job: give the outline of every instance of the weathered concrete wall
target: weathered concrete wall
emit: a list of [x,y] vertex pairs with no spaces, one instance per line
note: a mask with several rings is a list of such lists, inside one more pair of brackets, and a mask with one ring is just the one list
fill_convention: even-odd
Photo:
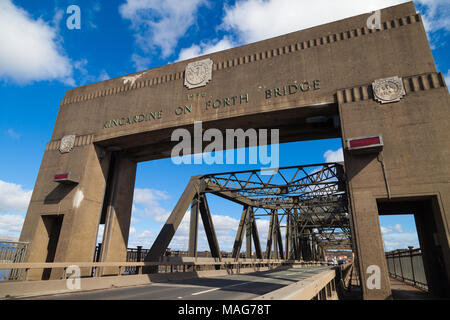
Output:
[[[450,155],[450,132],[447,127],[450,120],[450,102],[447,88],[441,86],[444,81],[440,78],[436,90],[427,86],[417,87],[415,92],[406,80],[407,95],[402,101],[392,104],[382,105],[371,100],[342,102],[340,109],[342,125],[343,139],[381,134],[385,145],[379,160],[384,159],[386,170],[386,177],[392,199],[410,199],[420,197],[437,197],[440,207],[442,222],[441,243],[445,260],[450,261],[449,241],[450,219],[450,167],[447,160]],[[377,265],[382,269],[382,292],[389,284],[378,215],[377,199],[388,199],[387,189],[381,164],[377,158],[377,154],[355,155],[345,151],[346,174],[349,180],[351,204],[353,209],[359,260],[361,264],[361,272],[365,273],[370,265]],[[365,294],[374,298],[383,298],[376,294],[377,290],[369,290],[365,288]],[[447,261],[447,274],[450,275],[449,265]]]
[[[191,124],[195,120],[208,121],[313,105],[321,103],[334,103],[337,90],[371,82],[375,79],[396,75],[404,76],[436,71],[423,26],[411,2],[404,5],[383,10],[381,16],[386,29],[373,32],[367,29],[366,22],[370,14],[363,15],[248,45],[146,71],[136,81],[132,87],[121,78],[117,78],[71,90],[62,102],[51,141],[58,140],[67,134],[75,133],[81,135],[94,134],[96,142],[116,137],[187,124]],[[189,90],[184,85],[184,69],[188,62],[209,58],[214,62],[211,81],[205,87]],[[162,111],[160,119],[109,128],[104,128],[105,121]],[[308,80],[311,90],[284,95],[283,85],[300,84]],[[207,102],[222,99],[236,97],[232,106],[205,109]],[[279,87],[283,96],[266,100],[266,90],[273,90]],[[176,116],[178,106],[192,105],[191,112],[185,115]],[[314,90],[313,80],[320,80],[320,89]],[[188,94],[201,96],[188,99]],[[143,142],[134,140],[137,145]]]

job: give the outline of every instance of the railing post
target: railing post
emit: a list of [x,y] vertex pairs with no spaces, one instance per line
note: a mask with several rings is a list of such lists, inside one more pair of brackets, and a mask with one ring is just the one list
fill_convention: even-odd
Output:
[[415,287],[416,285],[415,275],[414,271],[413,256],[413,248],[415,247],[411,246],[408,246],[410,257],[411,262],[411,266],[413,281]]
[[[137,246],[136,262],[141,262],[142,254],[142,246]],[[137,266],[136,267],[136,274],[140,274],[141,272],[141,267]]]
[[389,253],[390,259],[392,260],[392,264],[394,269],[394,273],[393,274],[395,278],[397,276],[395,264],[395,256],[391,253],[393,252]]
[[405,279],[404,278],[402,265],[401,260],[401,252],[399,249],[398,254],[399,261],[402,280],[404,282]]

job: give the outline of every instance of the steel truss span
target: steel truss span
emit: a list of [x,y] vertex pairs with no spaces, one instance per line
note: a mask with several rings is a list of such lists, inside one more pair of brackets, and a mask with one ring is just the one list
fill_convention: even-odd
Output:
[[[165,252],[190,204],[191,211],[188,255],[195,258],[197,253],[198,219],[200,213],[208,240],[212,257],[222,260],[222,255],[207,201],[207,194],[212,194],[241,205],[243,209],[231,256],[237,261],[240,257],[263,259],[277,259],[315,261],[324,261],[326,249],[352,249],[351,241],[350,218],[346,185],[346,180],[343,163],[324,163],[280,168],[269,173],[263,170],[254,170],[192,176],[186,188],[147,255],[146,261],[158,261]],[[262,252],[256,220],[263,216],[270,217],[266,248],[266,252]],[[246,238],[246,254],[241,253],[244,234]],[[286,228],[284,244],[281,229]],[[252,242],[254,246],[254,254],[252,250]]]

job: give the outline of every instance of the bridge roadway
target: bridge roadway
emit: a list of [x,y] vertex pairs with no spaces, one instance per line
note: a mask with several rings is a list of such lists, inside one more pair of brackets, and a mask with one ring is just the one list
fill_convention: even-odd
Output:
[[333,268],[329,266],[315,266],[313,267],[293,268],[255,273],[247,274],[239,274],[216,277],[189,279],[191,280],[178,280],[165,283],[154,283],[145,285],[121,288],[107,289],[84,292],[47,296],[36,297],[32,299],[69,300],[178,300],[249,300],[297,282],[311,277]]

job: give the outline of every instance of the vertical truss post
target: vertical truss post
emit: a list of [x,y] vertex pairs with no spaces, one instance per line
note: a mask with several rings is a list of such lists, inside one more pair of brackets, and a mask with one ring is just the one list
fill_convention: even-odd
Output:
[[310,229],[308,228],[304,230],[304,231],[306,235],[305,240],[305,248],[307,261],[311,261],[312,259],[312,253],[310,233]]
[[299,243],[298,226],[297,222],[298,210],[296,209],[294,209],[294,214],[292,217],[293,240],[294,250],[294,254],[295,260],[299,260],[301,259],[299,247]]
[[206,195],[201,195],[199,200],[200,204],[199,207],[202,220],[205,231],[209,245],[211,254],[213,258],[218,258],[222,262],[222,258],[218,241],[215,231],[211,215],[206,197]]
[[274,220],[272,229],[272,233],[273,249],[274,259],[278,260],[279,259],[278,246],[278,233],[277,224],[278,218],[277,213],[274,213]]
[[311,240],[312,254],[312,259],[313,261],[317,261],[318,260],[317,256],[317,252],[316,239],[315,235],[312,232],[311,236]]
[[[300,247],[302,259],[304,261],[308,261],[309,259],[307,253],[307,241],[306,230],[303,230],[303,233],[300,233],[299,231]],[[300,229],[300,226],[299,227]]]
[[232,253],[232,257],[237,261],[239,258],[239,256],[242,244],[243,236],[243,232],[246,221],[249,208],[246,204],[243,209],[243,211],[241,217],[234,244]]
[[263,258],[260,241],[257,226],[256,221],[254,215],[253,208],[251,207],[249,208],[252,221],[252,236],[255,248],[255,251],[257,259],[263,259]]
[[288,260],[290,259],[290,254],[291,236],[291,217],[292,215],[290,210],[289,209],[286,213],[286,244],[285,242],[286,250],[285,255]]
[[252,230],[253,218],[251,215],[250,211],[251,209],[249,207],[246,219],[246,258],[249,259],[251,258],[252,248]]
[[282,238],[280,224],[278,217],[278,213],[275,213],[275,234],[276,236],[274,240],[275,240],[275,245],[274,249],[276,252],[276,258],[279,259],[284,259],[284,251]]
[[272,253],[272,244],[274,228],[274,218],[275,214],[274,210],[272,210],[270,215],[270,219],[268,233],[266,249],[266,259],[271,259]]
[[192,201],[190,215],[190,222],[189,241],[188,256],[191,257],[197,257],[197,253],[198,233],[198,228],[199,206],[199,198],[198,194],[196,195],[195,195]]
[[324,249],[323,246],[319,245],[321,246],[318,246],[319,250],[319,261],[325,261]]

